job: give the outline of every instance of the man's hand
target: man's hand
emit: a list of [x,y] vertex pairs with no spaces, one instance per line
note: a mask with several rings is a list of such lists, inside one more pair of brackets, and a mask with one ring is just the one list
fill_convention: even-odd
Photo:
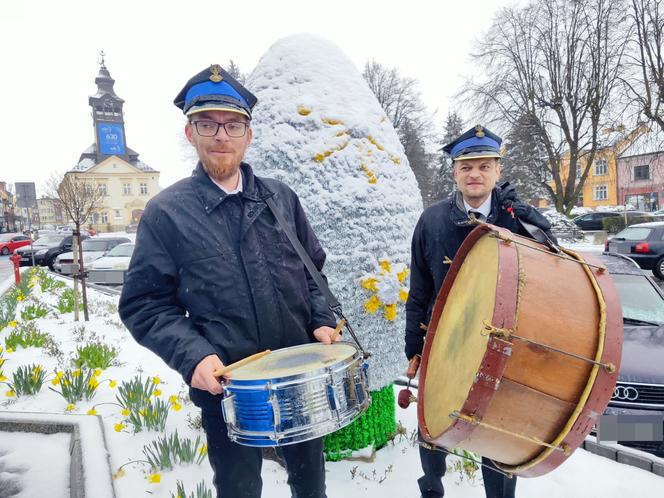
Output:
[[[334,334],[335,330],[334,328],[324,326],[318,328],[314,330],[313,334],[316,339],[320,342],[324,344],[331,344],[332,342],[331,336]],[[335,342],[341,340],[341,334],[339,334],[335,340]]]
[[215,395],[221,394],[223,390],[219,379],[213,375],[214,371],[224,368],[224,365],[217,355],[208,355],[198,363],[194,371],[191,381],[191,386],[198,389],[203,390]]

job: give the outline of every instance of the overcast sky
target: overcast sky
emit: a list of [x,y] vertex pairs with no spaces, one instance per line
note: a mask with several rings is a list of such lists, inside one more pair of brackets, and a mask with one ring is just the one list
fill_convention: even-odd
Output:
[[232,58],[244,73],[249,73],[272,43],[285,36],[306,32],[324,36],[339,46],[361,71],[367,59],[373,58],[387,67],[398,67],[403,76],[418,78],[425,105],[432,111],[437,110],[436,125],[441,126],[448,111],[455,108],[452,97],[459,89],[465,76],[473,73],[469,55],[475,39],[486,32],[497,9],[515,2],[508,0],[475,0],[471,2],[448,2],[425,0],[396,1],[328,0],[186,1],[115,0],[110,2],[34,0],[30,1],[0,1],[0,96],[5,99],[0,125],[0,182],[34,181],[39,189],[53,171],[64,172],[75,165],[81,152],[94,141],[88,96],[94,94],[100,49],[106,51],[106,66],[115,80],[115,91],[124,101],[127,145],[139,153],[142,160],[161,172],[162,188],[189,174],[192,166],[184,157],[180,137],[184,120],[179,110],[172,105],[173,98],[192,75],[213,63],[224,65]]

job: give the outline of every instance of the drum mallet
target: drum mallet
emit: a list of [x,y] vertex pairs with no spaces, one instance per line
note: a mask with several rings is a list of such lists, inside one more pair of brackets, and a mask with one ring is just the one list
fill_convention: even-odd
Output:
[[410,383],[412,379],[416,376],[421,360],[421,356],[419,354],[412,357],[409,363],[406,375],[408,379],[407,387],[399,392],[398,397],[398,404],[401,408],[406,409],[412,402],[416,402],[417,398],[415,397],[410,389]]
[[234,370],[251,362],[259,359],[266,355],[271,353],[270,349],[257,353],[256,353],[236,362],[226,366],[221,369],[218,369],[213,372],[214,377],[221,377]]

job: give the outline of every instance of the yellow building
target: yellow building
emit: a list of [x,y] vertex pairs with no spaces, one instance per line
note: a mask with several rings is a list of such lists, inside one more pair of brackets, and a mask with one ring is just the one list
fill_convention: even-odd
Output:
[[92,108],[92,112],[96,141],[81,154],[78,164],[67,173],[83,179],[86,183],[96,185],[104,196],[102,206],[95,211],[91,224],[98,232],[124,231],[127,225],[138,222],[149,199],[156,195],[161,189],[159,185],[159,172],[141,161],[138,154],[126,145],[123,111],[124,100],[116,95],[113,88],[114,81],[105,65],[102,53],[99,73],[95,80],[97,87],[97,93],[89,97],[89,104]]
[[46,226],[50,226],[54,227],[62,225],[66,222],[63,215],[63,210],[59,199],[45,197],[43,198],[37,199],[37,203],[39,215],[39,227],[42,228]]
[[[604,145],[597,150],[581,193],[576,203],[577,206],[595,208],[599,206],[614,206],[619,204],[617,166],[617,161],[620,154],[640,136],[647,131],[646,125],[641,125],[631,132],[626,133],[623,125],[614,129],[605,129],[601,131],[600,143]],[[564,183],[567,179],[569,164],[569,153],[562,158],[561,173]],[[577,165],[576,176],[578,182],[588,163],[585,157],[580,159]],[[550,183],[555,191],[555,183]]]

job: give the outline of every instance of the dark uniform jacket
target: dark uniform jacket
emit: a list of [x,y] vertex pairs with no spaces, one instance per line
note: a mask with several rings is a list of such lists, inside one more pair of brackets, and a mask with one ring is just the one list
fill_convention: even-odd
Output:
[[[425,332],[419,325],[429,323],[434,303],[450,265],[445,263],[446,258],[453,259],[465,238],[474,229],[465,210],[460,192],[455,192],[450,198],[439,202],[427,208],[422,214],[414,230],[411,249],[410,288],[406,309],[406,338],[405,352],[408,359],[422,352]],[[520,235],[532,237],[504,207],[499,205],[498,198],[501,189],[497,186],[492,193],[492,207],[486,222],[509,230]],[[551,240],[556,241],[550,230],[550,224],[536,209],[531,206],[520,203],[527,211],[527,217],[530,222],[542,229]]]
[[[255,177],[249,164],[242,163],[243,192],[227,195],[212,182],[199,163],[191,177],[182,180],[161,192],[149,202],[141,219],[134,251],[119,303],[119,313],[125,325],[139,343],[157,354],[189,383],[196,365],[206,356],[216,353],[226,365],[265,349],[277,349],[314,341],[312,331],[321,326],[335,326],[334,318],[325,300],[265,202],[266,197],[272,197],[318,268],[322,269],[326,256],[307,220],[298,198],[290,188],[277,180]],[[204,391],[191,388],[190,395],[196,405],[219,410],[219,398]]]

